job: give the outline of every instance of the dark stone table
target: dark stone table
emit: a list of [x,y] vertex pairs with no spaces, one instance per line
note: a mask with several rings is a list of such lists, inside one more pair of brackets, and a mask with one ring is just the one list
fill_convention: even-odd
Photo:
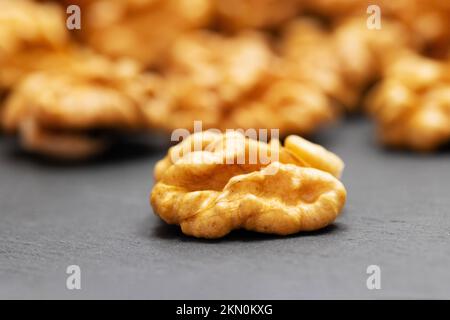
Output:
[[[162,298],[190,299],[203,298],[266,299],[338,298],[450,298],[450,149],[430,156],[383,150],[375,144],[371,125],[360,119],[352,119],[324,131],[314,139],[339,154],[347,163],[343,179],[349,194],[346,209],[333,225],[321,231],[282,238],[240,231],[218,241],[197,240],[182,235],[177,227],[165,225],[153,214],[148,203],[148,195],[152,185],[152,170],[155,163],[166,151],[153,143],[145,147],[138,145],[118,148],[107,157],[85,164],[67,166],[50,163],[20,153],[10,139],[0,138],[0,298]],[[73,264],[81,267],[81,290],[67,290],[66,285],[66,267]],[[366,286],[366,268],[373,263],[381,268],[381,290],[368,290]]]

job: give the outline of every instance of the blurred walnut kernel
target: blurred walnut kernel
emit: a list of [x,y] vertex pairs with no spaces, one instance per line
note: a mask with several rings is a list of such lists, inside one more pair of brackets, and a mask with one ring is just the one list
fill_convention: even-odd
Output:
[[367,29],[365,18],[351,18],[342,20],[334,29],[327,28],[316,19],[306,18],[300,18],[287,24],[282,37],[280,48],[282,59],[281,68],[294,79],[301,80],[309,85],[314,85],[339,106],[351,111],[357,108],[364,91],[369,85],[380,77],[385,64],[394,53],[401,49],[412,45],[408,40],[408,36],[406,32],[401,26],[387,19],[384,20],[383,29],[374,31]]
[[354,105],[356,101],[354,90],[349,85],[344,77],[340,62],[336,57],[333,45],[333,34],[328,30],[317,20],[306,18],[300,18],[289,23],[285,28],[282,36],[280,48],[282,60],[281,62],[283,71],[293,78],[301,81],[310,86],[314,86],[340,105],[349,106]]
[[212,32],[198,31],[182,36],[176,40],[166,59],[163,75],[165,85],[159,95],[160,99],[146,109],[149,119],[154,119],[154,126],[169,130],[177,128],[191,128],[195,120],[202,119],[204,128],[217,128],[221,129],[232,128],[262,128],[267,129],[278,128],[283,136],[293,132],[305,134],[310,133],[319,127],[333,120],[337,113],[332,103],[321,89],[309,84],[303,79],[296,79],[289,74],[279,71],[280,59],[272,49],[269,40],[259,32],[244,32],[231,37]]
[[[400,51],[413,50],[434,58],[448,56],[450,33],[450,6],[447,1],[421,0],[375,1],[382,13],[381,29],[374,30],[367,27],[367,7],[373,3],[367,0],[282,0],[64,0],[58,1],[0,0],[0,97],[2,103],[1,122],[9,132],[19,132],[28,148],[55,156],[67,154],[60,146],[69,146],[77,139],[86,142],[108,135],[105,130],[118,131],[144,129],[157,129],[169,132],[179,128],[192,129],[195,121],[202,121],[203,128],[279,129],[281,136],[292,134],[309,135],[332,122],[345,112],[357,110],[367,91],[377,80],[384,79],[380,91],[373,100],[373,105],[392,105],[388,108],[372,107],[379,123],[383,140],[390,144],[412,146],[416,149],[431,149],[446,140],[447,130],[446,118],[447,80],[434,80],[433,67],[438,62],[396,62]],[[80,5],[81,9],[81,30],[67,31],[65,7],[70,4]],[[53,152],[48,146],[50,136],[55,142]],[[99,144],[95,143],[95,148],[73,148],[73,150],[95,150]],[[390,125],[401,117],[400,126]],[[407,121],[399,114],[410,114]],[[404,95],[406,100],[394,106]],[[72,152],[81,155],[92,152]]]
[[148,104],[145,110],[154,127],[170,131],[179,128],[192,128],[194,120],[202,120],[204,128],[217,128],[221,125],[227,109],[257,87],[266,77],[270,64],[271,54],[264,39],[257,34],[244,34],[234,37],[225,37],[212,32],[198,31],[184,35],[177,39],[171,49],[165,62],[165,67],[162,78],[164,83],[158,94],[158,99]]
[[210,20],[212,13],[212,2],[208,0],[141,0],[137,1],[119,0],[79,0],[85,20],[81,33],[81,38],[86,41],[89,45],[104,54],[114,57],[127,57],[136,59],[145,65],[156,65],[163,56],[171,42],[178,36],[188,30],[205,26]]
[[70,57],[63,60],[68,63],[61,69],[52,69],[28,74],[20,82],[5,103],[2,113],[2,125],[6,131],[19,133],[24,147],[30,151],[57,158],[80,159],[96,154],[102,150],[104,140],[94,133],[102,131],[126,131],[148,128],[148,122],[142,110],[144,104],[153,99],[159,80],[151,75],[142,73],[139,66],[132,61],[126,59],[114,62],[88,51],[74,51]]
[[[3,89],[10,89],[29,69],[33,68],[37,65],[41,64],[40,60],[48,54],[53,53],[68,45],[69,40],[69,36],[66,29],[64,12],[61,8],[54,4],[43,4],[25,0],[18,0],[16,1],[0,1],[0,91]],[[50,65],[50,63],[43,62],[42,64]]]
[[216,5],[216,9],[219,23],[223,28],[228,29],[261,28],[272,28],[280,25],[295,17],[300,12],[301,6],[301,0],[285,0],[281,1],[275,0],[213,0]]
[[369,0],[304,0],[304,5],[307,10],[313,13],[318,14],[332,20],[337,21],[353,16],[359,17],[365,19],[369,16],[365,12],[370,5],[376,5],[380,8],[382,28],[385,20],[394,20],[406,28],[417,44],[428,49],[432,55],[439,56],[447,48],[450,35],[450,4],[448,1],[436,0],[379,0],[375,1]]
[[[343,208],[347,196],[343,184],[328,172],[313,168],[315,165],[339,173],[343,166],[342,161],[333,154],[299,137],[290,137],[289,147],[283,148],[277,140],[267,143],[250,139],[236,132],[223,134],[204,132],[199,132],[187,137],[184,141],[170,149],[167,157],[159,162],[155,168],[155,177],[157,181],[151,193],[151,203],[156,214],[168,223],[180,225],[184,234],[205,238],[218,238],[224,236],[234,229],[242,228],[253,231],[283,235],[320,229],[332,223]],[[260,154],[277,155],[276,160],[266,162]],[[259,155],[253,163],[250,162],[252,151]],[[245,163],[236,162],[243,156]],[[306,163],[313,166],[307,168]]]
[[375,119],[380,138],[383,143],[390,146],[422,151],[430,151],[436,149],[450,140],[450,64],[422,57],[410,52],[401,54],[387,70],[385,78],[371,94],[368,98],[369,111]]

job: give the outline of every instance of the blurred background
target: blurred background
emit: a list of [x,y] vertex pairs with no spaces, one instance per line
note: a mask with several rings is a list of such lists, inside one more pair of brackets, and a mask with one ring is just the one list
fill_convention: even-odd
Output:
[[86,158],[102,152],[118,133],[149,132],[169,132],[178,128],[192,129],[194,121],[202,121],[203,128],[278,128],[283,136],[290,133],[310,135],[348,114],[367,114],[375,121],[379,140],[387,146],[423,151],[435,150],[447,142],[450,136],[449,95],[449,79],[450,5],[443,1],[404,0],[400,1],[326,0],[257,0],[132,0],[108,1],[98,0],[62,1],[1,0],[0,89],[3,95],[1,122],[5,132],[19,135],[23,149],[57,158]]

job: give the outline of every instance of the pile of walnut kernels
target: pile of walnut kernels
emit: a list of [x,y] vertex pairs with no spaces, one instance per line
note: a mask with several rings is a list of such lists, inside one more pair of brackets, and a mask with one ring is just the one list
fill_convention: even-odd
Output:
[[[192,129],[194,122],[200,120],[204,129],[279,129],[282,138],[292,134],[309,135],[346,114],[356,112],[367,114],[375,122],[380,142],[387,146],[418,151],[434,151],[450,141],[450,5],[447,1],[429,0],[368,1],[364,0],[92,0],[65,1],[0,0],[0,126],[5,133],[17,135],[23,148],[31,152],[58,159],[83,159],[99,154],[110,145],[118,134],[161,131],[168,133],[179,128]],[[318,199],[331,193],[334,201],[324,203],[314,200],[314,204],[326,211],[323,221],[315,216],[308,220],[305,209],[295,223],[264,215],[264,204],[259,209],[239,210],[239,217],[259,210],[263,213],[241,221],[226,218],[223,214],[212,214],[222,217],[221,228],[212,231],[196,220],[186,224],[183,214],[191,217],[186,203],[174,209],[173,199],[186,199],[178,187],[173,191],[173,177],[156,172],[158,182],[151,200],[156,212],[166,221],[181,224],[183,231],[196,236],[217,237],[237,228],[284,234],[323,227],[333,221],[345,201],[345,189],[333,175],[313,163],[307,163],[293,153],[283,161],[247,170],[250,186],[261,172],[274,165],[282,176],[272,181],[315,180],[308,167],[324,179],[319,193],[286,183]],[[233,173],[209,192],[212,199],[223,197],[223,193],[239,194],[241,184],[233,184]],[[81,9],[81,30],[68,31],[66,7],[76,3]],[[367,7],[376,4],[381,10],[381,29],[369,29]],[[309,142],[290,137],[280,149],[289,152],[293,138],[303,149]],[[290,202],[282,196],[293,190],[277,189],[280,203]],[[281,215],[296,216],[295,212],[280,208]],[[175,162],[166,168],[169,173],[178,170]],[[274,220],[282,221],[280,225],[267,223]],[[257,216],[266,222],[253,221]],[[321,162],[328,163],[325,155]]]
[[[348,112],[367,112],[376,122],[380,139],[385,145],[416,150],[435,150],[450,140],[449,92],[450,88],[448,54],[450,38],[450,5],[438,0],[363,1],[309,0],[127,0],[113,1],[99,0],[59,1],[1,0],[0,5],[0,62],[1,126],[5,132],[19,135],[22,146],[28,150],[57,158],[84,158],[100,153],[111,142],[114,132],[132,132],[150,130],[172,131],[177,128],[192,128],[194,120],[201,120],[204,128],[278,128],[283,136],[290,134],[309,135]],[[81,9],[81,30],[69,31],[66,27],[66,7],[76,3]],[[381,29],[370,30],[366,24],[369,14],[365,12],[370,4],[377,4],[381,9]]]

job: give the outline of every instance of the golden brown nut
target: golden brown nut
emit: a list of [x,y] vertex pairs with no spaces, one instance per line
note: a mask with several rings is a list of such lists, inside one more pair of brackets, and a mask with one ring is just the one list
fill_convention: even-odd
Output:
[[267,41],[262,33],[252,32],[246,32],[233,36],[228,37],[215,33],[200,30],[183,36],[177,39],[168,54],[167,71],[171,76],[183,77],[198,86],[217,93],[220,99],[227,103],[235,101],[252,90],[265,80],[270,68],[273,57]]
[[85,1],[68,1],[72,4],[81,4],[84,20],[81,36],[89,45],[102,53],[115,57],[131,57],[146,65],[153,65],[158,63],[163,56],[171,42],[182,33],[190,29],[194,29],[207,24],[212,13],[212,4],[210,0],[141,0],[137,1],[119,0],[112,1],[108,0],[95,0]]
[[294,17],[299,13],[301,6],[301,0],[285,0],[281,1],[273,0],[215,0],[219,24],[226,29],[262,28],[276,27]]
[[305,82],[310,86],[315,86],[330,98],[336,101],[341,105],[351,107],[357,100],[357,95],[344,76],[340,62],[336,57],[336,51],[334,45],[332,32],[328,30],[316,20],[305,18],[300,18],[289,23],[286,27],[283,34],[280,47],[281,55],[283,59],[282,64],[283,71],[287,73],[291,78]]
[[179,128],[191,129],[195,120],[202,120],[204,128],[220,127],[226,109],[258,86],[265,79],[270,65],[271,53],[266,42],[259,34],[251,33],[228,38],[215,33],[199,31],[181,37],[177,40],[169,52],[164,71],[164,87],[159,93],[160,98],[147,106],[146,110],[149,119],[153,119],[153,126],[170,131]]
[[426,47],[434,55],[438,56],[442,54],[442,50],[447,47],[450,36],[450,5],[448,1],[436,0],[398,0],[394,1],[388,0],[379,0],[375,1],[369,0],[304,0],[304,6],[310,11],[330,18],[339,20],[354,16],[365,19],[369,17],[367,13],[367,8],[371,5],[376,5],[380,7],[382,29],[386,19],[392,19],[402,24],[420,45]]
[[[285,163],[290,163],[303,166],[307,166],[300,155],[296,154],[281,146],[280,142],[276,139],[272,139],[269,144],[256,141],[257,135],[255,135],[255,139],[249,139],[239,130],[228,131],[224,134],[212,130],[202,131],[190,135],[178,144],[170,148],[166,157],[157,163],[155,167],[155,180],[159,181],[162,177],[167,169],[180,159],[191,153],[199,151],[205,151],[205,156],[209,158],[211,151],[226,164],[228,159],[239,159],[240,166],[237,170],[243,170],[250,171],[260,169],[262,165],[266,165],[273,161],[279,161]],[[250,151],[256,152],[250,158]]]
[[155,104],[149,104],[146,110],[150,119],[154,119],[154,126],[170,131],[177,128],[192,128],[194,120],[201,120],[204,128],[218,128],[224,130],[228,128],[254,128],[279,129],[282,135],[293,133],[309,134],[322,125],[334,119],[337,113],[332,103],[321,89],[307,83],[307,79],[295,79],[288,73],[280,72],[280,61],[260,32],[243,33],[229,37],[210,32],[198,31],[179,38],[171,49],[164,69],[165,85],[160,95],[164,98],[157,100]]
[[295,79],[305,81],[323,91],[327,96],[336,101],[350,111],[354,110],[357,106],[365,89],[380,76],[385,62],[397,51],[409,45],[407,33],[398,25],[385,19],[381,30],[369,30],[366,25],[366,20],[359,18],[351,18],[343,21],[333,29],[327,29],[316,20],[305,18],[300,18],[287,25],[281,43],[281,50],[285,72]]
[[51,52],[59,50],[67,45],[68,41],[68,35],[65,23],[64,13],[61,8],[53,4],[36,3],[28,0],[9,0],[5,1],[0,1],[0,90],[10,88],[33,66],[40,63],[41,57]]
[[77,160],[86,158],[97,154],[106,148],[108,144],[107,140],[100,138],[94,138],[80,132],[69,132],[49,130],[38,126],[34,118],[29,118],[20,123],[20,129],[19,127],[22,148],[29,152],[43,155],[54,159],[65,160]]
[[158,98],[149,100],[143,109],[146,117],[149,121],[151,127],[169,133],[179,128],[192,129],[195,121],[202,121],[203,128],[212,128],[217,127],[220,122],[222,117],[221,106],[221,102],[215,93],[204,89],[182,78],[163,78],[161,89],[158,92]]
[[298,159],[300,159],[304,166],[316,168],[330,173],[340,179],[344,168],[344,163],[338,156],[319,145],[312,143],[307,140],[295,135],[290,135],[285,140],[285,148],[293,154]]
[[13,54],[23,49],[29,49],[29,46],[58,48],[67,41],[67,36],[63,11],[58,7],[52,4],[39,4],[32,1],[24,0],[4,0],[0,2],[0,54]]
[[67,59],[72,63],[60,70],[54,70],[32,73],[24,78],[6,101],[3,112],[2,123],[6,130],[13,133],[18,132],[25,147],[29,150],[53,157],[68,158],[85,158],[99,152],[103,149],[103,140],[91,137],[88,133],[100,130],[129,131],[148,127],[148,123],[141,109],[148,100],[153,98],[155,87],[158,81],[151,76],[142,74],[139,68],[134,62],[127,60],[113,62],[88,52],[75,57],[83,57],[87,60]]
[[310,84],[306,81],[297,80],[286,77],[280,77],[280,79],[274,78],[271,82],[264,86],[259,88],[257,92],[236,103],[235,107],[230,109],[223,123],[223,128],[239,128],[248,129],[252,128],[273,129],[279,129],[281,137],[294,133],[306,135],[310,134],[319,128],[333,121],[336,117],[338,113],[333,104],[328,98],[325,93],[315,86]]
[[387,145],[399,148],[405,148],[420,151],[430,151],[436,149],[450,140],[450,64],[422,57],[413,53],[399,54],[399,58],[386,70],[386,77],[383,81],[371,94],[368,98],[369,111],[376,121],[378,133],[382,142]]
[[[218,238],[224,236],[234,229],[242,228],[253,231],[283,235],[320,229],[333,222],[342,209],[346,198],[346,192],[342,183],[330,174],[318,169],[302,167],[303,155],[313,155],[308,148],[293,148],[292,152],[275,142],[268,144],[247,138],[237,132],[224,134],[203,132],[192,135],[178,145],[171,148],[167,157],[157,164],[155,171],[157,182],[151,193],[151,203],[154,210],[166,223],[179,224],[184,234],[205,238]],[[310,146],[308,142],[291,137],[290,145]],[[324,151],[320,152],[329,159],[336,157]],[[269,158],[261,156],[265,151]],[[279,156],[267,162],[275,154]],[[251,158],[255,150],[257,157]],[[245,159],[243,163],[238,159]],[[197,144],[197,149],[192,147]]]
[[349,82],[351,87],[356,89],[360,95],[368,86],[381,77],[384,67],[394,55],[405,48],[413,46],[408,32],[399,24],[386,18],[383,19],[382,27],[380,30],[374,29],[368,29],[366,25],[366,19],[362,18],[351,18],[345,20],[337,26],[333,32],[334,52],[336,55],[344,78]]

